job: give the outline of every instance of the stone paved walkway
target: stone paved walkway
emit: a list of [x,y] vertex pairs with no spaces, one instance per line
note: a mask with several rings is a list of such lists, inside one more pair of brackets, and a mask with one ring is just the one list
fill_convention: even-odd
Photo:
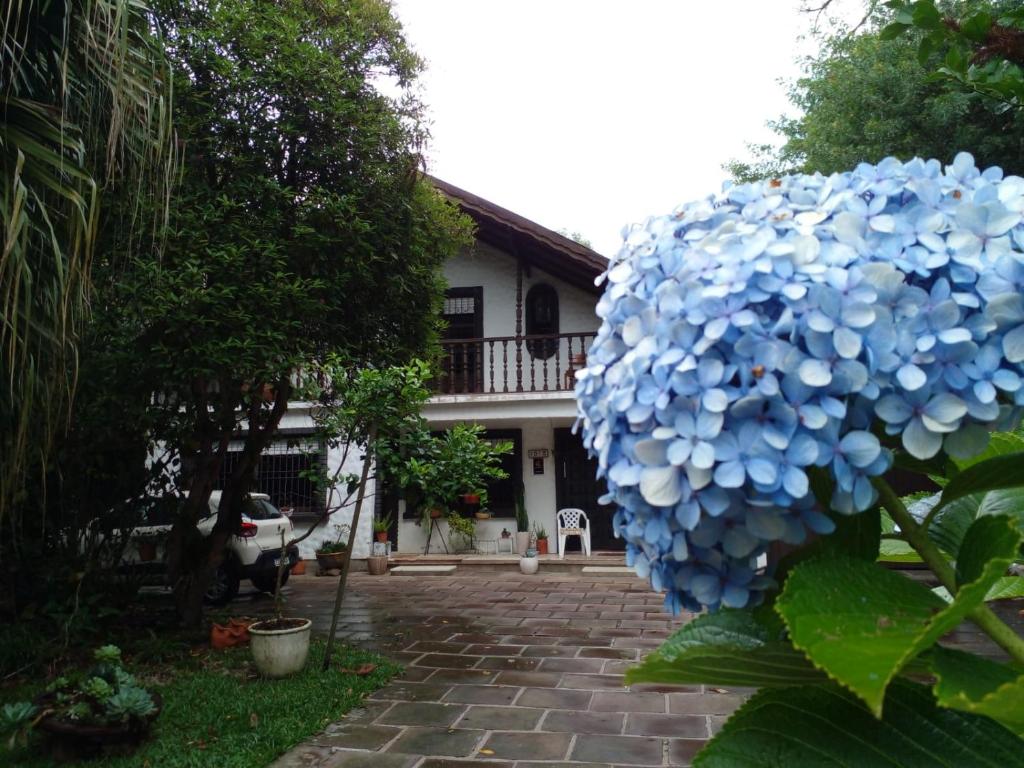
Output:
[[[662,612],[660,599],[645,583],[632,578],[463,571],[451,577],[353,576],[341,619],[339,638],[378,651],[406,665],[405,674],[371,696],[366,705],[276,761],[276,768],[316,767],[321,768],[608,768],[612,766],[685,766],[730,712],[740,704],[746,691],[684,686],[623,685],[623,672],[644,653],[657,646],[679,622]],[[318,629],[327,629],[336,579],[294,579],[290,610],[313,618]]]

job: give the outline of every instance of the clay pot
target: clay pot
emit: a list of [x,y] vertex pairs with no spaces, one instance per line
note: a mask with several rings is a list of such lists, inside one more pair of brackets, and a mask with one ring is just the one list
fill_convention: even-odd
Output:
[[388,531],[381,531],[379,532],[375,532],[376,541],[384,543],[388,541]]
[[443,510],[436,508],[432,508],[429,514],[432,519],[440,519],[443,515]]
[[367,568],[370,575],[382,575],[386,573],[388,569],[388,559],[386,555],[384,556],[372,556],[367,559]]
[[339,570],[342,568],[346,554],[345,550],[340,552],[325,553],[317,552],[316,557],[321,572],[327,571],[332,569]]
[[463,502],[467,504],[479,504],[480,500],[480,496],[477,494],[464,494],[462,497]]
[[306,571],[306,564],[305,560],[299,559],[292,568],[290,572],[294,575],[304,575]]
[[264,676],[272,678],[286,677],[301,670],[306,662],[308,655],[310,639],[311,621],[307,619],[272,619],[251,625],[249,629],[252,639],[252,648],[253,658],[257,668]]
[[543,555],[548,553],[548,538],[539,539],[537,541],[537,546],[538,554]]
[[250,621],[235,619],[231,619],[227,625],[212,623],[210,642],[212,648],[221,649],[243,645],[250,641],[249,629]]

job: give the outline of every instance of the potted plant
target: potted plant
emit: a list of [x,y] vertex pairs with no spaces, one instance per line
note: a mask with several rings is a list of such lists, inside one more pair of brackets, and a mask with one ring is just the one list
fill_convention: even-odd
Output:
[[522,573],[526,575],[531,575],[537,573],[539,568],[539,562],[536,549],[531,548],[527,548],[520,560],[520,568]]
[[491,518],[491,513],[488,509],[482,508],[474,513],[474,517],[478,520],[486,520]]
[[[304,666],[308,655],[311,632],[311,620],[303,618],[283,618],[282,578],[284,566],[287,561],[285,534],[281,531],[281,551],[274,595],[275,618],[257,622],[249,626],[250,644],[255,664],[260,673],[266,677],[275,678],[285,677],[300,671]],[[336,528],[347,528],[347,526],[336,526]]]
[[321,573],[334,569],[340,569],[344,561],[347,548],[347,543],[344,538],[348,531],[348,525],[334,525],[337,535],[335,541],[325,542],[316,550],[315,554]]
[[536,538],[538,554],[542,555],[547,554],[549,550],[548,545],[548,535],[545,528],[540,525],[536,525],[534,530]]
[[515,499],[515,516],[517,528],[516,541],[516,546],[518,554],[525,554],[529,545],[530,535],[530,525],[528,513],[526,508],[523,488],[521,486]]
[[372,524],[376,541],[383,543],[388,542],[388,535],[392,522],[391,516],[386,516],[384,517],[375,519]]
[[9,744],[27,743],[29,733],[34,727],[45,734],[55,760],[60,762],[95,757],[107,752],[131,753],[148,734],[150,726],[159,713],[162,703],[158,694],[147,691],[123,666],[120,651],[115,645],[105,645],[94,652],[94,664],[83,673],[59,677],[31,702],[21,702],[4,706],[0,719],[5,729],[11,733]]
[[[451,511],[446,518],[449,529],[449,539],[454,549],[464,550],[473,548],[473,541],[475,534],[475,523],[473,518],[464,517],[455,511]],[[462,540],[463,547],[456,547],[456,535]]]

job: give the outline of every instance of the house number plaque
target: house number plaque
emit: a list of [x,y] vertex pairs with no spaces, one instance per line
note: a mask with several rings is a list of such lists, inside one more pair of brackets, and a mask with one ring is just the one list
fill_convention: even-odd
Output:
[[536,449],[528,449],[528,457],[532,459],[543,459],[549,457],[550,453],[549,449],[545,448],[540,448]]

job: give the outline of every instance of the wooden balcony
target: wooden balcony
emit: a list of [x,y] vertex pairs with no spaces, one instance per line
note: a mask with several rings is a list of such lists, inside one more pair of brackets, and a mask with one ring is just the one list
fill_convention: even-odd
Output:
[[545,335],[494,337],[442,340],[441,376],[433,383],[436,394],[477,394],[550,392],[573,391],[575,383],[574,372],[585,364],[586,353],[597,333],[590,332]]

